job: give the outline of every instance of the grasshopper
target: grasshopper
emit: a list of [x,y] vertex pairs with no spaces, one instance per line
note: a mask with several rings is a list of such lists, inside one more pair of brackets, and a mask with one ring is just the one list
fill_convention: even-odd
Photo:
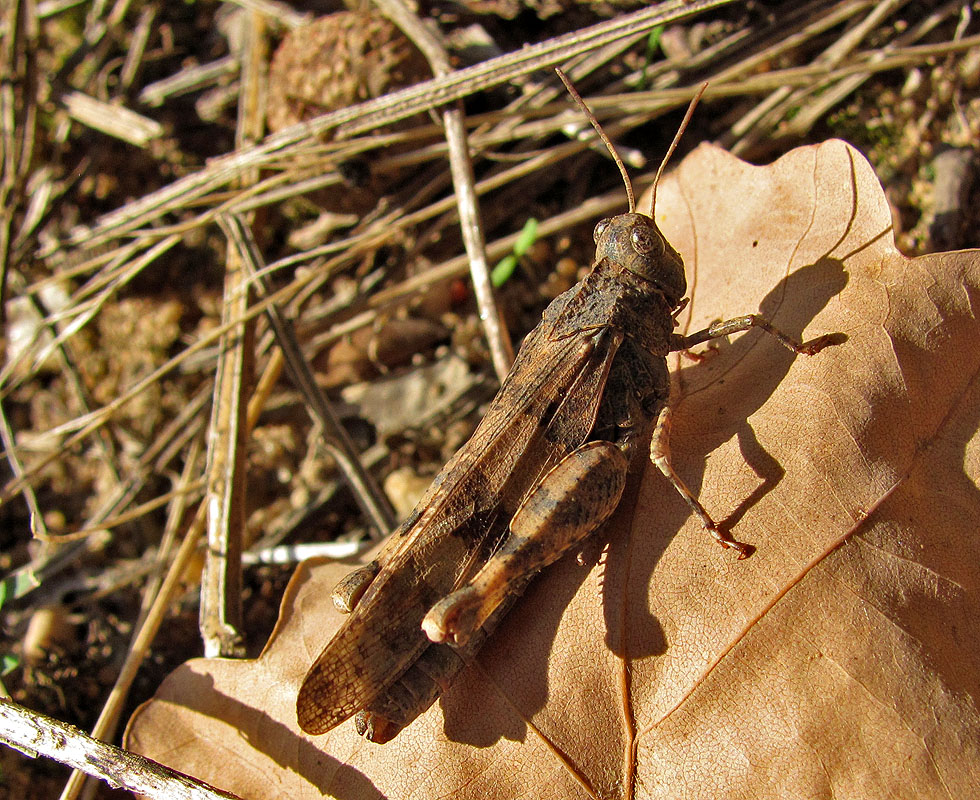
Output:
[[549,304],[539,325],[526,338],[506,379],[473,436],[436,477],[429,490],[374,561],[350,574],[334,589],[334,605],[350,615],[308,671],[297,698],[298,725],[309,734],[324,733],[356,713],[358,732],[375,742],[388,741],[429,706],[444,691],[533,576],[593,533],[614,511],[622,496],[631,460],[651,431],[649,456],[717,542],[745,557],[750,550],[720,529],[670,465],[668,442],[670,381],[665,356],[718,337],[758,326],[796,354],[812,355],[831,342],[827,336],[799,345],[757,314],[738,317],[686,336],[675,333],[676,315],[687,303],[684,264],[653,220],[656,185],[701,95],[695,97],[658,171],[649,216],[638,213],[624,164],[584,103],[559,70],[560,75],[614,157],[626,184],[629,212],[597,223],[594,234],[597,254],[587,277]]

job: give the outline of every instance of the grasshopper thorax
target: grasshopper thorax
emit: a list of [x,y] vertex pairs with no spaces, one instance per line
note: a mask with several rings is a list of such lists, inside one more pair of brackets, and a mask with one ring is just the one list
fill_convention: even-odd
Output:
[[607,259],[629,273],[640,278],[662,294],[672,308],[676,307],[686,293],[686,280],[682,258],[671,246],[651,218],[639,213],[628,213],[601,220],[593,231],[596,247],[596,262]]

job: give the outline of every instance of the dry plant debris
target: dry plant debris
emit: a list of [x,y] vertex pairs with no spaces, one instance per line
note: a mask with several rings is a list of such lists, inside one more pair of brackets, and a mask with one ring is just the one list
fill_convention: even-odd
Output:
[[[0,13],[0,88],[0,245],[6,361],[0,376],[0,430],[6,461],[0,545],[3,686],[15,701],[91,731],[101,713],[108,732],[155,689],[168,671],[201,651],[196,625],[207,445],[221,326],[229,244],[214,220],[221,211],[245,219],[266,265],[270,289],[372,474],[432,475],[464,439],[494,388],[488,346],[468,289],[442,130],[431,113],[453,98],[465,98],[467,132],[491,262],[508,254],[528,216],[539,219],[539,241],[498,295],[515,341],[534,324],[543,306],[589,262],[591,227],[624,204],[612,165],[567,132],[585,125],[545,69],[548,58],[567,68],[624,152],[658,159],[693,88],[707,78],[712,86],[684,142],[713,141],[755,162],[767,162],[797,145],[841,135],[866,152],[884,182],[898,246],[907,256],[977,246],[976,143],[980,134],[980,43],[975,3],[850,0],[758,4],[720,0],[662,4],[671,22],[649,35],[659,7],[627,2],[468,2],[425,6],[426,24],[448,42],[456,72],[414,88],[351,56],[370,87],[343,95],[338,111],[304,95],[302,85],[277,87],[276,58],[303,26],[329,26],[299,4],[137,1],[126,3],[7,3]],[[254,562],[275,545],[363,539],[366,526],[297,390],[277,373],[278,346],[260,317],[253,351],[260,386],[249,397],[243,541]],[[891,364],[860,350],[841,375],[866,370],[875,387],[853,439],[892,425],[905,437],[915,428],[893,417],[907,397],[881,409],[901,377],[912,394],[935,384],[950,393],[958,376],[934,373],[959,341],[934,317],[944,306],[924,276],[915,303],[869,306],[897,331]],[[785,545],[786,530],[762,520],[761,508],[808,471],[770,437],[762,445],[721,439],[722,421],[715,433],[678,430],[679,467],[692,476],[709,454],[702,492],[724,491],[739,527]],[[244,627],[254,656],[273,626],[290,567],[265,563],[245,570]],[[53,796],[65,778],[63,769],[2,751],[5,788],[27,798]],[[740,339],[705,363],[681,369],[682,411],[714,398],[732,352],[743,370]],[[698,319],[756,309],[764,296],[707,295],[701,244],[690,274]],[[372,388],[383,383],[427,398],[432,413],[416,426],[381,418]],[[320,114],[263,138],[263,125],[275,128],[275,101],[294,92]],[[768,495],[742,511],[759,484],[744,463],[724,477],[715,470],[738,444],[761,461]],[[743,589],[757,608],[762,589],[716,573],[727,566],[691,557],[720,597]],[[320,9],[386,31],[417,77],[418,55],[359,5]],[[620,26],[635,5],[646,27],[624,40],[587,38],[588,26]],[[650,519],[633,537],[685,537],[677,520]],[[922,441],[917,470],[968,436]],[[870,323],[855,313],[829,326],[850,332]],[[725,414],[756,413],[735,403],[725,382]],[[951,491],[963,492],[975,474],[955,472]],[[756,376],[765,368],[755,347],[744,354]],[[731,252],[722,287],[738,285]],[[762,223],[779,204],[771,199],[758,210]],[[166,620],[166,638],[144,620]],[[770,275],[766,293],[790,278]],[[797,434],[785,413],[787,445]],[[786,293],[780,314],[797,308]],[[853,275],[839,297],[856,290]]]

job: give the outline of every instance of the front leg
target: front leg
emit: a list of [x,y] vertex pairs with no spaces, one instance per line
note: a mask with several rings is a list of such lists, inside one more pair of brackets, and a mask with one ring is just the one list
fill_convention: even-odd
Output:
[[615,511],[624,490],[629,462],[618,446],[606,441],[593,441],[580,446],[555,466],[525,498],[511,520],[509,536],[469,583],[438,602],[423,619],[422,627],[429,639],[436,643],[447,642],[456,647],[463,646],[518,584],[555,560],[601,525]]
[[[782,345],[796,354],[813,355],[836,341],[837,335],[827,334],[803,343],[798,343],[774,326],[761,315],[751,314],[724,321],[717,321],[705,329],[689,335],[671,334],[670,351],[684,351],[696,345],[717,338],[753,328],[760,328],[772,336]],[[740,560],[750,554],[752,548],[735,540],[719,528],[702,505],[673,469],[670,463],[668,439],[670,414],[669,406],[664,405],[658,415],[650,447],[650,459],[671,483],[699,519],[710,535],[724,547],[737,550]]]
[[797,354],[813,355],[834,342],[835,336],[831,334],[821,336],[808,342],[798,343],[783,333],[762,316],[755,314],[750,314],[724,321],[717,321],[701,331],[689,335],[671,334],[670,351],[686,350],[698,344],[737,332],[748,330],[753,327],[760,328],[772,336],[783,346]]

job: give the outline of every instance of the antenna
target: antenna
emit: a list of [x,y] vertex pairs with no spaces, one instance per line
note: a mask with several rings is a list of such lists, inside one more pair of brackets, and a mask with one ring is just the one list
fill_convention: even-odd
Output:
[[657,171],[652,188],[650,211],[651,220],[654,217],[657,189],[665,167],[675,150],[693,115],[694,110],[708,86],[708,82],[704,82],[691,101],[684,117],[671,144],[668,149]]
[[627,193],[629,212],[635,213],[635,199],[633,189],[625,165],[598,121],[563,71],[559,68],[555,68],[555,71],[569,92],[586,116],[607,148],[619,169],[623,178]]

